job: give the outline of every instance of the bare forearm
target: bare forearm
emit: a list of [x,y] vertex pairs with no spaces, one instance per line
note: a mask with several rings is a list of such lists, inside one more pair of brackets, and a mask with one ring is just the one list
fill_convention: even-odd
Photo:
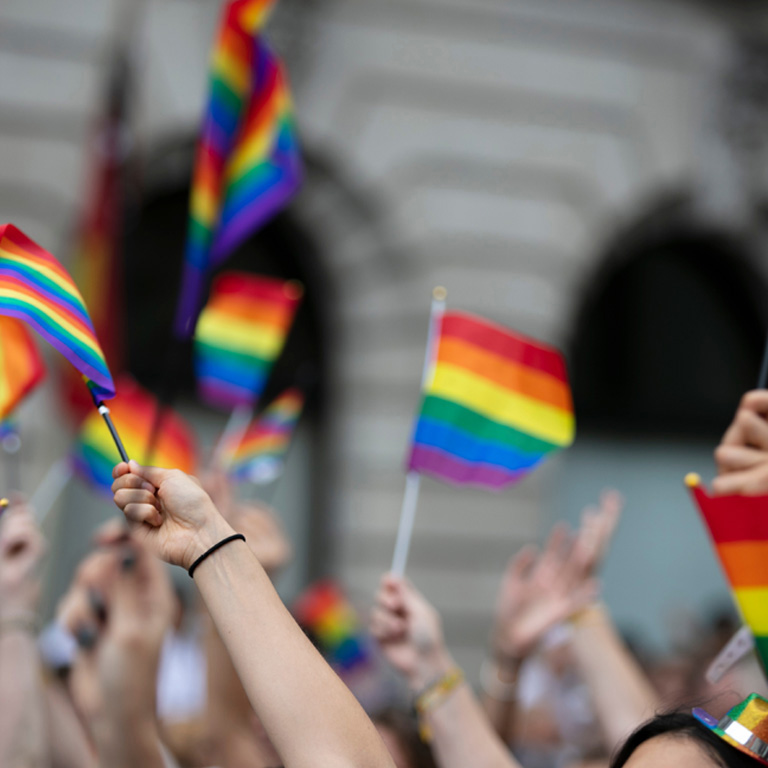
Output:
[[392,768],[392,762],[372,724],[352,695],[319,655],[282,604],[268,577],[246,545],[234,541],[203,562],[195,574],[195,580],[253,707],[286,765],[290,768],[313,767]]
[[50,750],[47,736],[43,682],[34,633],[18,629],[8,629],[0,633],[0,718],[0,764],[6,768],[41,768],[50,766]]
[[647,678],[618,635],[606,609],[600,606],[595,606],[582,614],[576,623],[572,643],[580,670],[591,691],[596,710],[606,736],[608,749],[613,749],[644,721],[653,716],[658,704],[658,698]]
[[[431,748],[439,768],[465,768],[470,765],[474,768],[520,768],[494,730],[476,697],[466,683],[462,683],[440,698],[422,714],[422,725],[426,726],[431,735]],[[456,669],[456,664],[442,643],[427,656],[422,657],[418,666],[406,680],[413,695],[417,695]]]
[[511,660],[502,664],[496,661],[486,661],[482,673],[490,679],[482,681],[483,689],[481,700],[482,706],[486,716],[494,729],[504,744],[508,744],[512,741],[517,710],[515,691],[521,663],[517,660]]
[[98,765],[102,768],[154,768],[165,768],[166,764],[161,750],[159,734],[154,720],[149,718],[140,722],[125,720],[119,721],[113,720],[95,727],[94,732],[98,756]]
[[74,710],[68,694],[60,683],[49,682],[45,689],[49,735],[52,755],[52,768],[96,768],[96,756],[81,723]]

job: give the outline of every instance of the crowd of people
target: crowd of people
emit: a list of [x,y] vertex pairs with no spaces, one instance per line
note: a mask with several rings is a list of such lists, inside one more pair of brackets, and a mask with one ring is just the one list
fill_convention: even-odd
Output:
[[[768,724],[768,701],[745,697],[765,685],[754,659],[733,668],[716,689],[704,682],[702,670],[716,646],[663,671],[645,668],[622,639],[600,597],[599,569],[621,515],[622,499],[616,491],[605,492],[596,507],[585,510],[578,531],[557,525],[540,551],[530,545],[515,554],[502,577],[479,692],[474,692],[450,653],[438,612],[410,581],[385,573],[371,607],[370,630],[381,653],[409,693],[411,705],[368,714],[297,624],[273,587],[272,576],[292,555],[277,519],[267,510],[235,499],[224,476],[214,473],[200,481],[178,470],[144,467],[132,462],[114,467],[114,501],[124,515],[97,530],[93,550],[80,565],[57,609],[56,632],[71,640],[73,651],[63,663],[53,665],[39,642],[40,569],[47,547],[24,499],[16,498],[0,520],[0,765],[4,768],[164,768],[278,768],[392,768],[537,768],[737,766],[768,764],[768,744],[760,738],[762,715]],[[713,489],[720,494],[768,495],[768,390],[747,393],[715,454],[718,470]],[[160,669],[183,612],[166,563],[188,570],[198,598],[185,610],[196,617],[197,662],[205,678],[199,707],[176,719],[157,700]]]

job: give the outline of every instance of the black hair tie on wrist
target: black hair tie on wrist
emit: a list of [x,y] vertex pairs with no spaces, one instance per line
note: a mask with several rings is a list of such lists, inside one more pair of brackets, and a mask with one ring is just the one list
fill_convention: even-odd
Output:
[[237,533],[223,539],[214,545],[197,558],[189,568],[188,571],[189,576],[193,578],[195,570],[204,560],[220,548],[233,541],[238,540],[246,541],[245,535]]

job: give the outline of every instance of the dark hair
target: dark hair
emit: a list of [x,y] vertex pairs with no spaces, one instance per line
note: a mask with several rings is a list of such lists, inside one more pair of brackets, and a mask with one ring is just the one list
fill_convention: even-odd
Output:
[[389,707],[378,712],[372,718],[374,724],[383,726],[389,729],[394,733],[410,764],[414,768],[435,768],[435,764],[430,747],[421,740],[416,720],[413,715],[395,707]]
[[693,741],[722,768],[755,768],[757,760],[730,745],[716,734],[697,720],[693,715],[682,711],[657,716],[643,725],[631,734],[615,756],[611,764],[611,768],[622,768],[639,746],[652,738],[665,735]]

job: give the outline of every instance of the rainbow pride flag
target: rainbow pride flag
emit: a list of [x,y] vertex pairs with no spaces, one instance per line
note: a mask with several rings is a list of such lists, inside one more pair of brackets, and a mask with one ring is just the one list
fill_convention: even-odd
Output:
[[331,665],[338,670],[347,671],[368,661],[371,655],[368,641],[362,630],[361,623],[355,610],[346,597],[342,589],[334,581],[326,580],[312,585],[298,598],[293,607],[293,614],[297,622],[305,631]]
[[563,358],[557,350],[517,334],[481,318],[463,312],[445,312],[440,321],[438,335],[414,433],[407,469],[432,475],[442,480],[459,485],[473,485],[497,490],[520,479],[552,451],[572,444],[575,427],[572,400]]
[[191,191],[189,224],[183,278],[175,325],[176,335],[183,338],[190,336],[198,310],[202,288],[208,269],[217,265],[288,202],[300,184],[302,173],[289,89],[282,64],[259,35],[273,4],[273,0],[231,0],[226,5],[211,60],[209,98],[200,136]]
[[[123,375],[119,380],[119,393],[110,403],[110,414],[129,455],[141,463],[148,462],[147,450],[158,404],[155,398],[129,377]],[[72,453],[73,465],[77,474],[88,483],[102,492],[109,492],[112,484],[112,469],[121,460],[107,427],[98,412],[94,411],[82,423]],[[191,474],[195,474],[197,461],[197,449],[193,432],[177,414],[167,409],[161,423],[160,430],[152,455],[152,463],[157,466],[180,469]]]
[[41,382],[45,375],[45,367],[41,356],[30,333],[22,322],[13,318],[0,315],[0,420],[5,420],[28,394]]
[[280,395],[251,424],[238,444],[229,450],[225,447],[224,459],[223,463],[229,474],[236,480],[248,481],[258,484],[270,482],[278,477],[281,473],[295,427],[301,415],[305,399],[304,393],[297,388],[291,388]]
[[91,382],[93,391],[101,398],[111,398],[116,394],[113,381],[81,295],[68,273],[55,258],[11,224],[0,225],[0,314],[15,317],[28,323],[58,350]]
[[697,475],[686,476],[686,482],[699,509],[731,589],[732,595],[744,622],[754,635],[756,650],[764,671],[768,672],[768,496],[710,496]]
[[262,393],[273,364],[282,350],[303,293],[301,285],[295,282],[238,272],[227,272],[220,275],[214,282],[209,301],[200,315],[195,332],[194,362],[199,394],[204,401],[213,406],[230,409],[238,405],[253,405]]

